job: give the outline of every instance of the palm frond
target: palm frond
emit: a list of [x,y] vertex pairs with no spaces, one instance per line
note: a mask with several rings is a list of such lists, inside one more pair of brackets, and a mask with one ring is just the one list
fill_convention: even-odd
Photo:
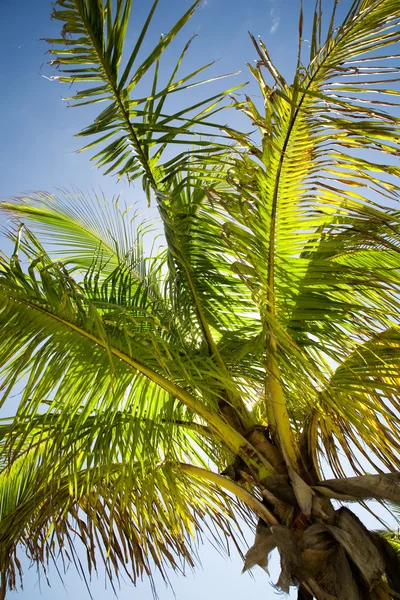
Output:
[[[399,408],[398,386],[399,332],[397,326],[383,331],[362,344],[356,346],[354,352],[339,364],[326,387],[320,394],[321,409],[315,418],[319,421],[321,436],[329,447],[327,438],[332,435],[345,452],[350,463],[357,472],[364,470],[356,456],[355,447],[364,460],[375,468],[382,464],[389,469],[398,468],[399,433],[397,416]],[[340,472],[340,460],[334,445],[329,451],[335,466],[335,471]]]
[[[94,290],[76,282],[63,263],[53,263],[35,238],[30,233],[29,257],[32,263],[25,273],[18,254],[22,236],[17,239],[16,251],[10,260],[1,262],[0,282],[2,337],[1,360],[4,376],[4,401],[17,381],[28,375],[17,414],[21,418],[37,413],[43,398],[55,397],[52,407],[61,409],[60,416],[74,405],[79,408],[83,402],[88,413],[96,406],[104,410],[109,407],[116,411],[136,389],[148,381],[180,401],[195,415],[204,420],[230,445],[232,450],[246,453],[249,446],[244,438],[219,416],[217,409],[221,386],[215,384],[223,381],[231,389],[224,373],[220,373],[214,362],[201,348],[189,347],[184,352],[180,343],[175,343],[166,323],[147,307],[135,304],[135,295],[122,306],[118,305],[118,294],[113,290],[111,299],[103,298]],[[88,390],[87,381],[89,374],[94,386]],[[114,283],[124,285],[127,281],[116,278]]]
[[17,222],[29,224],[29,229],[38,236],[49,254],[53,257],[69,265],[88,270],[92,267],[94,256],[100,256],[103,264],[101,274],[106,277],[123,262],[139,275],[146,272],[146,264],[151,263],[151,256],[146,262],[143,247],[147,235],[154,237],[150,221],[141,221],[135,206],[126,207],[120,198],[116,197],[109,201],[103,196],[86,196],[75,188],[72,192],[59,190],[56,194],[40,193],[12,198],[9,202],[3,201],[0,206],[0,210]]
[[[229,399],[246,429],[253,424],[246,408],[251,408],[251,378],[232,358],[232,347],[243,342],[241,335],[244,330],[248,333],[250,328],[258,330],[259,324],[254,311],[254,303],[248,290],[234,270],[234,257],[225,241],[219,234],[226,215],[215,208],[207,193],[207,187],[215,171],[211,169],[208,180],[203,173],[198,173],[194,170],[174,179],[170,192],[159,196],[159,209],[164,225],[169,270],[166,288],[173,310],[181,314],[181,323],[193,335],[194,330],[205,352],[215,363],[219,370],[233,386],[239,386]],[[245,380],[248,386],[246,393],[244,384]],[[219,169],[224,171],[224,164]]]
[[[125,175],[131,180],[142,177],[144,188],[149,195],[150,188],[157,189],[165,173],[160,160],[165,148],[172,144],[193,143],[198,146],[211,145],[205,139],[196,141],[196,135],[221,135],[212,123],[208,121],[208,116],[217,110],[220,102],[230,90],[203,99],[172,114],[162,112],[168,95],[205,83],[210,80],[198,80],[197,76],[211,65],[204,66],[183,77],[178,78],[178,70],[191,42],[187,43],[166,83],[159,86],[158,75],[161,56],[193,14],[201,0],[196,0],[167,34],[163,35],[160,40],[145,58],[139,61],[139,55],[159,0],[153,3],[143,27],[132,49],[124,53],[124,41],[128,26],[132,2],[128,0],[117,0],[114,8],[112,2],[89,2],[85,0],[57,0],[52,17],[64,23],[60,38],[47,40],[52,46],[50,53],[55,56],[51,63],[60,72],[53,77],[63,82],[86,86],[69,99],[76,105],[105,102],[109,105],[98,116],[95,121],[81,132],[82,137],[96,135],[96,140],[84,148],[90,148],[101,142],[103,148],[93,157],[97,165],[106,168],[106,173],[115,172],[120,177]],[[146,97],[134,96],[137,87],[153,68],[154,74],[152,83]],[[219,151],[216,140],[212,144],[213,150]]]
[[[3,469],[0,476],[1,536],[0,540],[2,592],[16,587],[16,573],[22,574],[19,557],[22,550],[44,568],[49,561],[74,562],[83,574],[87,570],[90,577],[100,558],[104,562],[107,574],[112,583],[123,574],[135,583],[145,574],[151,578],[155,568],[168,581],[167,567],[183,572],[188,567],[192,568],[197,560],[197,546],[206,538],[212,539],[222,551],[228,552],[232,542],[239,550],[243,542],[237,520],[238,515],[250,522],[247,510],[239,503],[209,482],[191,478],[177,466],[160,463],[158,467],[137,461],[129,465],[119,460],[114,463],[103,462],[98,451],[99,462],[90,466],[84,463],[70,476],[65,465],[53,464],[53,470],[45,469],[41,463],[40,451],[30,451],[16,459],[11,468]],[[154,527],[155,518],[159,524]]]
[[[263,413],[270,424],[281,425],[280,437],[285,438],[288,451],[293,444],[287,425],[288,417],[294,422],[304,420],[318,401],[318,390],[325,388],[335,367],[376,334],[397,325],[399,223],[397,212],[377,202],[394,203],[398,198],[398,167],[393,165],[393,156],[399,152],[399,122],[392,101],[382,107],[381,98],[390,99],[399,68],[382,66],[378,50],[399,42],[398,13],[391,1],[356,1],[342,24],[329,27],[325,42],[321,41],[321,15],[315,15],[310,65],[304,66],[302,47],[293,83],[289,85],[273,63],[263,41],[252,39],[258,55],[256,67],[249,66],[263,93],[264,107],[259,109],[250,97],[236,105],[258,128],[260,141],[229,132],[237,143],[245,146],[245,154],[236,154],[227,179],[231,189],[210,189],[210,197],[231,216],[224,228],[226,243],[237,258],[236,269],[250,290],[263,324],[260,343],[264,348],[264,358],[259,357],[266,379],[266,390],[275,387],[276,403],[265,393]],[[379,397],[374,398],[376,411],[384,411],[386,421],[392,418]],[[379,445],[372,428],[361,437],[370,436],[374,451],[379,455]],[[357,433],[368,425],[353,413]],[[288,414],[274,414],[283,403],[287,404]],[[340,442],[352,454],[346,433]],[[342,401],[338,399],[332,414],[340,414]],[[334,435],[331,431],[323,438],[327,446]],[[394,460],[394,444],[389,458]]]

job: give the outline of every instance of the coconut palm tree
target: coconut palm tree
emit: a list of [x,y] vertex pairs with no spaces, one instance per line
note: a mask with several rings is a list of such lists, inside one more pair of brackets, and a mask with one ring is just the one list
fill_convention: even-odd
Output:
[[[54,195],[40,193],[3,202],[2,209],[15,220],[9,232],[15,250],[0,262],[0,355],[3,401],[16,392],[20,398],[13,417],[1,420],[0,557],[2,596],[17,586],[21,550],[43,566],[60,555],[91,571],[101,556],[111,581],[123,571],[132,579],[194,564],[198,539],[207,534],[221,544],[239,543],[241,520],[258,521],[254,543],[244,558],[244,569],[267,566],[269,553],[277,547],[281,557],[280,590],[298,585],[298,599],[381,600],[400,597],[399,561],[385,537],[369,531],[343,502],[400,502],[399,413],[400,328],[399,323],[400,214],[395,207],[399,192],[398,48],[400,29],[398,0],[353,0],[340,24],[336,17],[339,0],[325,21],[318,1],[311,30],[310,48],[303,44],[303,14],[300,10],[298,59],[292,84],[287,82],[272,61],[263,41],[252,37],[257,61],[249,67],[262,95],[262,102],[231,88],[173,112],[171,100],[198,82],[200,70],[183,77],[179,70],[189,42],[169,76],[160,64],[162,54],[199,4],[198,0],[144,59],[137,60],[158,0],[154,3],[135,45],[123,54],[131,0],[57,0],[53,16],[64,24],[60,38],[49,40],[57,79],[82,86],[70,101],[78,105],[103,102],[106,107],[81,134],[92,138],[86,149],[100,143],[96,164],[131,180],[140,178],[149,201],[158,207],[163,238],[150,250],[153,228],[115,200],[86,200],[76,191]],[[250,134],[226,125],[225,116],[233,107],[249,119]],[[144,94],[145,78],[152,72],[150,89]]]

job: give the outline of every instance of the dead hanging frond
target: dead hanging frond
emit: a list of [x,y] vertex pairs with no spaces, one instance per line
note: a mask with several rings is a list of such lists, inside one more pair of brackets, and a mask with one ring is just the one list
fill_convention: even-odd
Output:
[[269,555],[276,546],[276,540],[269,526],[264,521],[259,520],[256,531],[254,542],[250,549],[246,552],[242,573],[252,568],[257,565],[264,569],[268,574],[268,559]]
[[329,498],[341,500],[354,501],[359,501],[372,499],[381,500],[385,500],[396,503],[400,502],[400,473],[383,473],[375,475],[365,475],[361,476],[323,481],[318,483],[314,488],[321,494]]

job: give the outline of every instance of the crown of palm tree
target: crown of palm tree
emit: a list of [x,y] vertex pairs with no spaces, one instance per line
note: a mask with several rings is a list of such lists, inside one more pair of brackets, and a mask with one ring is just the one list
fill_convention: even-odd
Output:
[[[172,114],[164,112],[167,97],[203,82],[197,79],[206,66],[182,78],[178,70],[191,42],[186,45],[166,84],[158,85],[161,56],[199,4],[198,0],[140,63],[140,50],[159,0],[155,1],[133,48],[123,53],[131,0],[57,0],[53,16],[64,24],[60,38],[50,40],[58,80],[85,84],[70,101],[78,105],[105,102],[106,107],[80,135],[97,137],[84,148],[101,145],[94,159],[106,172],[141,180],[149,201],[156,202],[163,230],[162,244],[148,253],[151,226],[114,200],[84,199],[80,193],[37,194],[2,202],[2,210],[14,215],[15,227],[8,233],[16,246],[11,257],[0,257],[0,357],[4,403],[15,388],[21,393],[14,416],[1,422],[0,553],[3,595],[17,584],[18,550],[23,545],[30,556],[43,565],[60,552],[78,561],[76,538],[86,547],[89,572],[95,566],[98,549],[111,579],[123,569],[133,580],[158,568],[167,579],[166,564],[178,569],[194,564],[198,539],[204,534],[239,544],[238,518],[260,518],[253,547],[246,556],[245,568],[266,564],[269,552],[277,545],[282,557],[281,589],[298,583],[300,598],[390,598],[400,587],[394,574],[397,564],[382,537],[369,534],[348,508],[335,511],[329,499],[400,501],[399,470],[400,329],[399,324],[400,213],[393,206],[399,195],[399,142],[397,45],[400,40],[399,2],[392,0],[354,0],[340,26],[335,23],[337,0],[325,25],[319,2],[315,11],[309,57],[304,56],[302,10],[300,15],[298,60],[292,84],[287,83],[274,65],[263,42],[252,37],[258,59],[249,67],[264,98],[260,107],[248,95],[239,100],[233,87]],[[250,135],[213,120],[216,112],[233,107],[248,117],[254,130]],[[154,72],[149,92],[139,98],[135,89],[149,71]]]

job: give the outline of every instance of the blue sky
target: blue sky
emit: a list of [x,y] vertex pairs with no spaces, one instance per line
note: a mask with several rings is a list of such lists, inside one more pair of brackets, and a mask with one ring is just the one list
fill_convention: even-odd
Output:
[[[57,188],[70,188],[74,185],[84,191],[102,189],[106,195],[121,194],[129,204],[136,202],[145,207],[139,184],[133,187],[110,177],[103,177],[90,161],[90,153],[76,154],[81,143],[72,136],[90,121],[92,110],[69,109],[61,97],[69,94],[66,87],[47,79],[51,72],[47,65],[46,46],[39,38],[58,35],[60,24],[50,20],[51,9],[49,0],[0,0],[0,50],[2,58],[1,134],[0,157],[0,197],[4,198],[36,190],[53,191]],[[298,0],[206,0],[173,46],[179,49],[192,34],[198,34],[187,62],[188,71],[215,58],[222,58],[211,73],[223,73],[245,68],[245,62],[255,59],[255,52],[247,34],[248,30],[261,35],[285,74],[289,74],[296,59],[297,44]],[[203,566],[194,577],[190,572],[186,579],[170,576],[178,600],[217,599],[228,597],[233,600],[256,594],[265,599],[273,598],[275,593],[266,574],[259,570],[254,573],[256,580],[240,573],[242,565],[234,550],[232,562],[220,557],[208,544],[200,550]],[[82,598],[88,597],[84,585],[72,568],[65,578],[65,589],[59,581],[54,568],[50,569],[52,588],[48,589],[44,578],[40,590],[36,570],[26,570],[24,590],[17,595],[24,600],[64,598],[77,594]],[[190,4],[189,0],[161,0],[148,43],[154,43]],[[151,0],[138,0],[134,2],[133,19],[127,42],[133,40]],[[152,598],[150,587],[145,581],[134,591],[130,585],[122,585],[119,596],[124,600],[137,594],[143,600]],[[100,600],[114,597],[111,589],[104,590],[104,577],[100,576],[92,588],[93,598]],[[160,599],[169,600],[175,596],[160,583],[158,588]],[[314,0],[304,0],[306,13],[314,7]],[[276,582],[278,570],[275,558],[271,576]],[[246,73],[237,77],[238,83],[247,79]],[[349,4],[349,0],[343,0],[342,9]]]

